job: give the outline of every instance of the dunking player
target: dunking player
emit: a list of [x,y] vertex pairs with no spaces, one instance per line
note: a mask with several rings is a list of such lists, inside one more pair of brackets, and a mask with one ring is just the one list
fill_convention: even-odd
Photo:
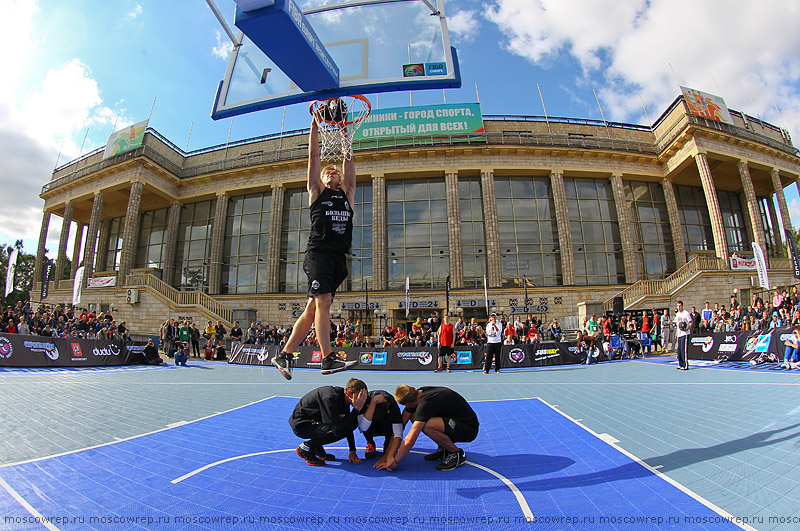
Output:
[[399,385],[395,392],[395,398],[399,404],[404,405],[403,421],[413,420],[413,424],[396,454],[387,458],[385,462],[379,469],[393,470],[413,447],[420,433],[424,433],[439,446],[437,451],[424,457],[428,461],[442,461],[436,468],[442,471],[453,470],[466,462],[466,456],[463,450],[455,446],[456,442],[471,442],[476,438],[479,430],[479,422],[475,413],[463,397],[451,389],[443,387],[424,387],[416,389],[407,385]]
[[372,468],[380,468],[386,461],[389,456],[394,456],[401,443],[404,425],[401,411],[395,399],[388,392],[381,390],[369,392],[367,403],[358,418],[359,428],[367,441],[365,459],[372,459],[376,456],[375,437],[384,437],[383,456]]
[[321,367],[322,375],[339,372],[357,364],[357,360],[347,362],[339,360],[333,355],[330,343],[330,312],[333,298],[337,289],[347,276],[346,256],[351,247],[356,180],[355,165],[352,157],[344,161],[344,177],[336,166],[328,165],[321,169],[318,126],[316,120],[312,120],[309,141],[307,185],[309,196],[311,227],[303,268],[308,277],[308,300],[306,308],[295,324],[291,335],[281,352],[272,359],[272,363],[288,381],[292,378],[293,352],[305,338],[312,324],[315,325],[317,341],[323,356]]
[[348,381],[345,388],[329,386],[317,388],[303,396],[295,408],[289,420],[290,425],[295,435],[306,440],[297,447],[296,453],[311,466],[321,466],[335,457],[325,451],[324,446],[346,437],[349,445],[349,461],[356,464],[362,463],[357,455],[353,433],[358,423],[358,417],[364,409],[368,393],[366,385],[363,381],[353,378]]

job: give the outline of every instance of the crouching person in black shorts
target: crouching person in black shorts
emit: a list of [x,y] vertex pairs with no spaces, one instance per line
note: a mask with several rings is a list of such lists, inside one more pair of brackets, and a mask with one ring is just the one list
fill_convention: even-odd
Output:
[[479,430],[479,422],[475,413],[464,398],[453,390],[443,387],[423,387],[419,389],[405,385],[399,385],[395,392],[395,398],[399,404],[404,405],[403,421],[413,420],[413,424],[395,456],[388,458],[380,469],[393,470],[413,447],[421,432],[438,444],[438,451],[424,457],[429,461],[441,461],[436,470],[453,470],[467,461],[464,451],[456,446],[456,442],[471,442],[476,438]]
[[372,467],[380,469],[389,456],[394,456],[398,449],[402,440],[404,424],[401,411],[396,401],[388,392],[381,390],[369,392],[363,414],[358,417],[359,428],[367,441],[365,459],[373,459],[376,455],[375,437],[384,437],[383,452],[383,457]]
[[296,448],[296,453],[312,466],[324,466],[326,461],[334,460],[335,456],[326,452],[323,446],[340,440],[346,437],[349,445],[349,461],[356,464],[361,463],[361,459],[357,456],[353,432],[358,423],[358,417],[364,408],[368,394],[366,384],[362,381],[354,378],[349,380],[344,388],[331,386],[326,386],[315,389],[303,396],[290,417],[289,423],[296,436],[307,440]]

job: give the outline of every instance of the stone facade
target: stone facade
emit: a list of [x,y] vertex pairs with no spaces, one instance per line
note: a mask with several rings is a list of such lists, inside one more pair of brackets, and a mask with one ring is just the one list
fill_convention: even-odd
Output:
[[[495,184],[495,177],[542,177],[550,179],[554,202],[562,281],[560,286],[527,290],[532,303],[548,307],[548,318],[574,316],[578,302],[610,300],[628,285],[575,286],[576,274],[564,179],[610,179],[620,225],[626,282],[637,282],[636,246],[624,193],[626,181],[662,184],[677,268],[688,261],[674,186],[702,186],[709,208],[716,255],[727,263],[729,251],[716,190],[739,194],[749,240],[762,242],[769,236],[762,231],[757,201],[777,197],[780,212],[768,211],[773,221],[789,218],[782,187],[798,180],[800,156],[768,123],[756,131],[741,113],[732,112],[738,126],[718,127],[688,115],[680,97],[651,128],[580,120],[501,119],[485,120],[485,143],[467,143],[457,137],[439,144],[355,150],[357,179],[372,182],[372,284],[369,297],[399,321],[402,312],[395,310],[403,294],[388,291],[386,185],[395,179],[438,178],[445,184],[452,299],[483,299],[483,291],[464,289],[458,179],[479,177],[483,199],[489,296],[496,299],[498,307],[522,306],[520,289],[501,288],[503,277]],[[306,186],[307,135],[303,134],[239,143],[233,147],[186,154],[149,132],[141,149],[117,160],[102,160],[99,154],[59,168],[43,191],[42,234],[46,236],[52,213],[62,217],[62,234],[68,234],[72,221],[88,229],[83,259],[88,271],[105,272],[108,241],[111,219],[125,216],[118,280],[120,288],[125,287],[127,273],[139,265],[134,264],[141,211],[169,208],[167,246],[162,265],[164,282],[174,285],[178,282],[177,228],[181,206],[216,199],[210,249],[208,293],[231,309],[256,308],[259,320],[277,324],[292,323],[291,311],[304,307],[305,294],[280,294],[281,238],[270,237],[266,257],[267,276],[266,295],[221,295],[227,204],[232,196],[271,191],[270,236],[281,235],[286,191]],[[187,317],[202,321],[218,317],[204,308],[178,307],[151,288],[140,288],[140,302],[134,306],[124,303],[124,290],[83,290],[86,304],[111,304],[122,319],[139,323],[142,331],[152,334],[167,317]],[[732,283],[750,286],[749,276],[729,271],[702,272],[691,283],[668,294],[653,294],[640,303],[655,306],[683,298],[688,307],[697,299],[727,300]],[[430,290],[413,294],[415,298],[444,302],[444,292]],[[363,302],[362,293],[338,293],[337,302]],[[36,265],[38,283],[44,258],[44,247],[40,244]],[[52,290],[50,300],[67,301],[68,294]],[[66,260],[66,237],[56,259]],[[783,270],[770,271],[771,278],[783,278]]]

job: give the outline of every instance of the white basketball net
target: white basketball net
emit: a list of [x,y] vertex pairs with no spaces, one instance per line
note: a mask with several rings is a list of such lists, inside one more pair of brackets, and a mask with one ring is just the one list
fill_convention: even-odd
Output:
[[327,161],[340,161],[352,159],[353,153],[352,144],[353,138],[371,109],[368,101],[363,97],[347,96],[346,97],[323,100],[313,102],[310,108],[311,113],[318,127],[318,132],[321,143],[320,158]]

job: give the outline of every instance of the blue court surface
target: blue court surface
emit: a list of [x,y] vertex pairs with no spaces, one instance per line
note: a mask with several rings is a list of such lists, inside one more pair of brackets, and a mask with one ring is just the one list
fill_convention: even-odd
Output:
[[[353,372],[324,377],[315,371],[296,371],[294,380],[286,383],[274,369],[199,362],[188,368],[100,368],[80,372],[59,370],[0,372],[2,437],[0,448],[0,529],[533,529],[793,529],[800,522],[798,456],[800,452],[800,382],[783,373],[709,370],[675,371],[664,359],[512,371],[486,375],[476,371],[447,374]],[[299,397],[318,385],[343,385],[350,376],[362,378],[371,389],[393,389],[397,384],[450,386],[469,399],[481,422],[479,437],[464,447],[469,463],[451,472],[439,472],[421,457],[435,446],[423,435],[412,453],[391,473],[373,469],[371,461],[350,465],[344,440],[327,448],[338,458],[324,467],[310,467],[293,452],[299,442],[286,422]],[[363,457],[363,437],[355,436]]]

